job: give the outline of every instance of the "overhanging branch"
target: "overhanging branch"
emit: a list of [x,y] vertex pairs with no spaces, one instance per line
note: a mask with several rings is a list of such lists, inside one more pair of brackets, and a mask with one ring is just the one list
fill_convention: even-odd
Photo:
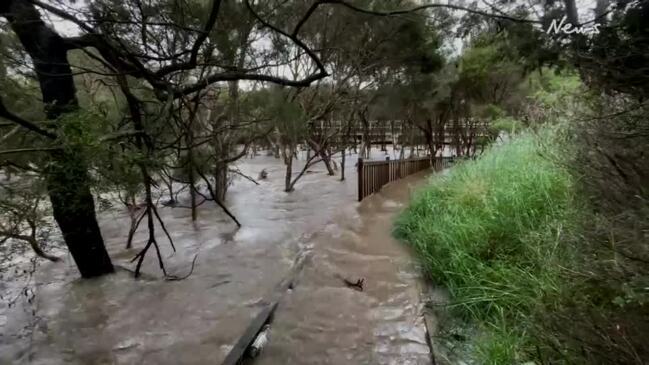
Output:
[[337,4],[354,11],[370,15],[379,16],[389,16],[404,15],[413,13],[433,8],[443,8],[461,11],[486,17],[522,23],[530,23],[541,24],[542,21],[523,18],[518,18],[501,13],[503,12],[495,13],[487,12],[462,6],[449,4],[429,4],[418,6],[408,9],[388,11],[377,11],[361,8],[342,0],[321,0],[317,3],[326,4]]
[[4,118],[25,128],[46,137],[50,139],[56,139],[56,135],[53,133],[43,129],[32,123],[14,114],[8,110],[5,107],[1,97],[0,98],[0,117]]

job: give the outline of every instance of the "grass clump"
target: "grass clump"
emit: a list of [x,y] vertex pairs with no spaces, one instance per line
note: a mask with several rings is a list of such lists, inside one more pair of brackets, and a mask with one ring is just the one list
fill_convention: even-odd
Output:
[[447,176],[435,176],[427,187],[414,198],[410,206],[397,220],[395,233],[400,238],[413,246],[424,268],[432,281],[449,289],[452,299],[451,308],[464,319],[478,325],[481,335],[476,339],[475,352],[477,364],[507,364],[523,362],[534,356],[534,344],[529,332],[535,315],[562,294],[561,267],[570,260],[571,250],[564,236],[576,222],[573,182],[568,171],[542,156],[545,148],[552,147],[552,133],[538,134],[523,134],[508,144],[492,147],[480,159],[463,163],[450,170]]

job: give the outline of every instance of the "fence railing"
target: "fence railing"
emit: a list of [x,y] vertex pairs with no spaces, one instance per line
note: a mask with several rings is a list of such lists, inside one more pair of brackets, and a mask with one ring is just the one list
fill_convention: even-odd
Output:
[[385,161],[379,160],[365,161],[361,158],[358,159],[358,201],[378,191],[385,185],[390,182],[432,167],[437,171],[450,166],[454,158],[452,157],[425,157],[400,160],[390,160],[388,156]]

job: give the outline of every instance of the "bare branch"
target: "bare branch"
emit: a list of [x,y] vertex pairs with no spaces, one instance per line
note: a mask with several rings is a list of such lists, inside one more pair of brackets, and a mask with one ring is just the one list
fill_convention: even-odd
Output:
[[461,11],[486,17],[522,23],[532,23],[541,24],[541,20],[534,20],[523,18],[518,18],[503,14],[502,12],[494,13],[468,8],[463,6],[448,4],[427,4],[408,9],[388,11],[375,11],[361,8],[342,0],[320,0],[319,3],[326,4],[337,4],[354,11],[370,15],[379,16],[389,16],[404,15],[413,13],[433,8],[443,8]]
[[205,26],[194,43],[190,53],[190,61],[183,63],[173,63],[167,67],[162,68],[156,72],[156,76],[162,76],[175,71],[191,69],[197,66],[198,53],[202,45],[208,37],[214,26],[218,17],[221,0],[212,0],[212,6],[209,17]]
[[0,155],[11,154],[18,154],[34,152],[43,152],[56,151],[61,150],[61,148],[55,147],[46,147],[42,148],[20,148],[16,149],[4,150],[0,151]]
[[25,128],[48,138],[52,139],[56,139],[56,135],[39,127],[32,123],[12,113],[5,107],[1,97],[0,98],[0,117],[4,118]]

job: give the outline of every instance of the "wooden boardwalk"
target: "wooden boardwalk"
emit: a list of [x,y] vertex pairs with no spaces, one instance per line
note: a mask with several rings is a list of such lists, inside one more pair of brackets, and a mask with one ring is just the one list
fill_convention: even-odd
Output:
[[437,171],[450,166],[454,158],[452,157],[429,157],[414,158],[401,160],[390,160],[389,157],[385,160],[365,161],[361,158],[358,159],[358,201],[362,201],[366,197],[378,191],[385,185],[390,182],[432,167]]

